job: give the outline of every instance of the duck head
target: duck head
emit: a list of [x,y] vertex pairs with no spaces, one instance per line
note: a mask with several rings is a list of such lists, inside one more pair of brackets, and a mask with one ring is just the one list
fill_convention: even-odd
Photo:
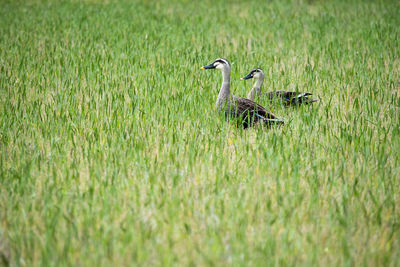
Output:
[[225,72],[225,71],[229,71],[230,73],[231,68],[230,64],[228,60],[222,58],[218,58],[213,62],[211,64],[201,67],[202,70],[209,69],[218,69]]
[[257,68],[255,68],[251,70],[245,77],[241,78],[241,80],[245,80],[253,78],[257,79],[262,78],[265,76],[262,70],[263,69]]

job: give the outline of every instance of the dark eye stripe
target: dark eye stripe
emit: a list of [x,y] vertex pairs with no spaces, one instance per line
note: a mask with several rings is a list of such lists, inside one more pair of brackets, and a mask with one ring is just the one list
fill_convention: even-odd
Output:
[[254,73],[261,72],[263,71],[259,68],[256,68],[252,70],[251,73]]

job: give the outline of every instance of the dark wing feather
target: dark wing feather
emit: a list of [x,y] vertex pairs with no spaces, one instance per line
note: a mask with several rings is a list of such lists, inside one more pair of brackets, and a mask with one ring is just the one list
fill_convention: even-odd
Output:
[[271,100],[275,99],[279,99],[283,100],[285,105],[288,106],[295,105],[299,105],[305,103],[305,104],[309,104],[313,102],[318,101],[317,99],[311,99],[307,96],[309,96],[313,94],[307,92],[303,93],[294,91],[275,91],[273,92],[268,92],[266,93],[267,97]]
[[278,98],[289,99],[296,97],[302,94],[304,96],[308,96],[313,94],[306,92],[307,93],[303,93],[295,91],[287,91],[277,90],[279,91],[268,92],[267,95],[270,99],[274,98]]
[[232,106],[233,109],[231,114],[240,120],[244,128],[251,126],[259,121],[262,121],[269,126],[275,124],[284,124],[284,122],[280,120],[273,114],[269,112],[262,106],[249,99],[245,98],[234,98],[234,103]]
[[241,115],[245,113],[249,113],[252,115],[256,113],[261,116],[267,119],[277,119],[277,118],[274,114],[269,112],[262,106],[249,99],[245,98],[236,98],[235,100],[235,104],[236,110],[238,115]]

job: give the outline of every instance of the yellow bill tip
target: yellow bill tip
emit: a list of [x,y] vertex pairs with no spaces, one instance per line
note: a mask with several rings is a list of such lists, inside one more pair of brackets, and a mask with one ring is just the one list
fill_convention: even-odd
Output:
[[205,68],[203,67],[199,68],[202,70],[205,70]]
[[240,78],[240,80],[244,80],[244,78]]

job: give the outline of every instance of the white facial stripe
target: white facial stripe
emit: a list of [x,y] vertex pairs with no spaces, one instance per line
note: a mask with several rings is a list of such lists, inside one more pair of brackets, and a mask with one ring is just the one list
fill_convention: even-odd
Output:
[[226,60],[222,58],[219,58],[215,60],[214,63],[224,64],[228,66],[230,66],[229,62]]
[[229,63],[224,59],[219,59],[227,65],[229,65]]

